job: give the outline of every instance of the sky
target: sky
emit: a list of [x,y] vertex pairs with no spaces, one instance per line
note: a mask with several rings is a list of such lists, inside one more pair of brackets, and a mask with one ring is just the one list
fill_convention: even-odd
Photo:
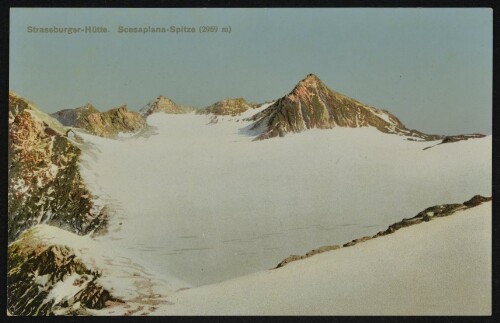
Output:
[[[388,8],[206,9],[194,9],[12,8],[10,19],[10,56],[9,89],[32,101],[47,113],[91,103],[102,111],[124,104],[135,111],[162,94],[179,104],[204,107],[224,98],[239,97],[258,103],[276,99],[288,94],[299,80],[313,72],[330,88],[367,104],[388,110],[399,118],[407,127],[430,133],[455,134],[478,132],[492,134],[492,10],[488,8],[446,9]],[[109,33],[28,33],[28,27],[79,27],[92,26],[107,27]],[[118,27],[195,27],[195,33],[118,33]],[[216,33],[199,33],[200,26],[218,26]],[[230,27],[231,33],[221,31],[223,27]]]

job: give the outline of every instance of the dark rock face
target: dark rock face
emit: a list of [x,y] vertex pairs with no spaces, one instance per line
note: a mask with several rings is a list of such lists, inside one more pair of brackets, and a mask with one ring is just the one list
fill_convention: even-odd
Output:
[[80,302],[84,307],[92,309],[101,309],[106,307],[106,302],[111,301],[115,301],[113,302],[119,301],[111,295],[109,291],[105,289],[101,286],[93,281],[91,281],[87,286],[75,295],[75,300]]
[[[79,314],[85,314],[85,309],[100,309],[104,307],[107,301],[119,301],[95,281],[100,277],[99,271],[90,269],[76,256],[72,249],[59,245],[47,245],[38,241],[32,241],[29,231],[23,234],[22,238],[9,246],[8,251],[8,264],[7,287],[8,310],[13,315],[47,315],[62,314],[66,315]],[[69,292],[69,297],[58,299],[53,291],[69,282],[74,292],[72,296]]]
[[467,201],[463,203],[465,206],[469,207],[473,207],[481,204],[484,202],[492,201],[490,200],[493,198],[489,197],[484,197],[480,195],[475,195],[474,197]]
[[236,116],[241,114],[249,109],[256,108],[257,105],[249,103],[243,98],[232,98],[234,99],[228,98],[230,99],[225,99],[217,102],[203,109],[197,110],[197,114],[204,114],[225,115]]
[[[431,141],[448,138],[441,135],[431,135],[407,128],[399,119],[387,111],[366,105],[356,100],[331,90],[315,75],[309,74],[306,78],[299,82],[289,94],[279,99],[266,109],[248,119],[255,122],[249,130],[266,129],[254,139],[261,140],[279,136],[281,137],[290,132],[300,132],[310,128],[329,129],[336,127],[374,127],[382,132],[407,136],[408,140]],[[448,137],[454,140],[461,140],[472,137],[469,135]]]
[[357,239],[355,239],[340,246],[339,245],[325,246],[310,251],[304,255],[291,255],[279,263],[275,268],[280,268],[291,262],[302,259],[307,258],[316,254],[324,252],[352,246],[366,241],[393,233],[402,228],[418,224],[424,222],[428,222],[439,217],[443,217],[451,215],[460,210],[463,210],[477,206],[485,202],[491,201],[492,197],[484,197],[480,195],[476,195],[469,200],[462,203],[437,205],[426,209],[420,212],[414,217],[407,219],[405,218],[401,221],[390,225],[386,230],[378,232],[378,233],[372,236],[367,236]]
[[105,224],[107,215],[104,210],[97,208],[92,201],[93,196],[86,187],[82,179],[79,168],[80,149],[77,145],[78,137],[73,141],[66,137],[64,128],[55,120],[39,110],[26,100],[10,92],[9,97],[9,106],[8,197],[8,242],[15,240],[21,232],[39,223],[45,223],[60,227],[78,234],[86,234]]
[[194,111],[194,108],[188,106],[178,105],[173,101],[163,96],[159,96],[159,97],[149,103],[139,110],[139,112],[144,118],[154,113],[162,112],[169,114],[182,114]]
[[481,138],[486,136],[482,134],[469,134],[467,135],[459,135],[449,136],[445,136],[441,143],[443,144],[446,143],[450,143],[459,141],[464,140],[472,139],[477,138]]
[[455,135],[449,136],[444,136],[443,140],[439,143],[428,147],[422,149],[426,150],[434,147],[438,145],[449,143],[452,143],[464,140],[481,138],[485,137],[485,135],[476,133],[476,134]]

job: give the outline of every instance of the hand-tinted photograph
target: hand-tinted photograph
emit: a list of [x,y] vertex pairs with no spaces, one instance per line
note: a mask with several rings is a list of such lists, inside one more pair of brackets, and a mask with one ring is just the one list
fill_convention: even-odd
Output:
[[9,58],[7,316],[77,315],[96,316],[249,315],[492,315],[492,10],[487,8],[279,8],[268,9],[132,8],[11,8]]

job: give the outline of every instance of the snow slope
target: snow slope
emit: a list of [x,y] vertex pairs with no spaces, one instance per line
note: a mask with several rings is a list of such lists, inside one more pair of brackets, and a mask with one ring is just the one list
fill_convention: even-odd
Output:
[[[243,120],[247,115],[217,118],[217,123],[210,124],[212,116],[189,114],[176,115],[159,113],[148,117],[147,122],[156,128],[157,133],[148,138],[136,137],[123,140],[112,140],[79,133],[96,148],[93,153],[85,152],[82,173],[91,188],[99,193],[101,199],[114,205],[117,215],[111,217],[110,232],[98,239],[125,252],[135,261],[154,271],[178,278],[195,286],[221,281],[273,267],[290,254],[301,254],[323,245],[341,243],[376,232],[405,217],[413,216],[428,206],[465,201],[475,194],[491,196],[491,136],[422,149],[438,142],[407,142],[404,137],[382,133],[373,128],[337,128],[330,130],[313,129],[302,133],[256,142],[242,130],[250,123]],[[251,115],[259,110],[244,112]]]
[[280,269],[260,272],[220,283],[178,292],[168,299],[175,304],[161,307],[155,315],[321,315],[491,315],[491,201],[472,209],[458,212],[450,216],[402,229],[393,234],[374,239],[354,246],[324,253],[292,263]]

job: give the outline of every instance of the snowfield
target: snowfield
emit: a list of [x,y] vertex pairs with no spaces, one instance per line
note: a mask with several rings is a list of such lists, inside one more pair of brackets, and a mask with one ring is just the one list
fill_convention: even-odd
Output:
[[178,292],[170,298],[174,305],[161,307],[154,315],[353,315],[491,315],[491,264],[491,201],[476,208],[459,212],[453,215],[399,230],[395,233],[350,247],[324,253],[299,261],[291,263],[280,269],[256,273],[221,283]]
[[[165,308],[165,313],[302,314],[393,313],[462,313],[488,311],[491,300],[484,283],[491,278],[488,254],[481,262],[469,261],[473,257],[485,257],[483,253],[458,257],[459,251],[487,247],[491,210],[485,207],[475,216],[457,216],[402,230],[395,235],[294,263],[280,270],[266,271],[291,254],[302,254],[317,247],[345,242],[367,235],[372,235],[405,217],[411,217],[426,208],[437,204],[462,202],[477,194],[491,196],[491,136],[426,148],[439,143],[407,141],[405,137],[382,133],[373,128],[337,128],[330,130],[313,129],[297,134],[255,142],[243,129],[251,123],[242,120],[259,111],[254,110],[238,117],[224,116],[211,123],[211,115],[157,113],[148,117],[147,122],[156,128],[156,133],[148,138],[137,136],[120,140],[111,140],[78,132],[93,148],[84,150],[82,168],[84,179],[102,202],[112,204],[115,213],[111,218],[109,233],[95,239],[127,255],[131,259],[168,280],[172,277],[192,287],[215,283],[250,274],[224,283],[195,288],[175,294],[174,306]],[[481,275],[463,272],[468,268],[481,271]],[[452,270],[453,275],[433,270]],[[466,230],[476,230],[469,239]],[[432,291],[431,298],[419,297]],[[448,262],[461,268],[448,268]],[[478,224],[467,222],[477,218]]]

